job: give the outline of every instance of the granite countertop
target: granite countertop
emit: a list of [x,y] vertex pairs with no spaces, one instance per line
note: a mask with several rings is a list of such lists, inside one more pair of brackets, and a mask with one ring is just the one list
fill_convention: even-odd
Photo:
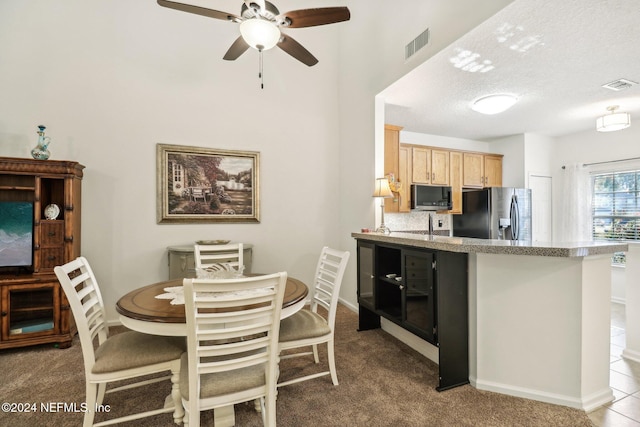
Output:
[[395,232],[388,234],[371,232],[365,233],[355,232],[350,235],[357,239],[411,246],[423,248],[454,252],[471,253],[480,253],[559,257],[582,257],[591,255],[610,254],[617,252],[628,251],[628,243],[598,241],[578,242],[538,242],[482,239],[425,235],[417,233]]

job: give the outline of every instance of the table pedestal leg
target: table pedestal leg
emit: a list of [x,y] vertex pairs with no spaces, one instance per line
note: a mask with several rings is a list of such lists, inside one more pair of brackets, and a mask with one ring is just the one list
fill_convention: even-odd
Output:
[[225,407],[216,408],[214,411],[214,426],[219,427],[233,427],[235,424],[235,420],[234,405],[224,406]]

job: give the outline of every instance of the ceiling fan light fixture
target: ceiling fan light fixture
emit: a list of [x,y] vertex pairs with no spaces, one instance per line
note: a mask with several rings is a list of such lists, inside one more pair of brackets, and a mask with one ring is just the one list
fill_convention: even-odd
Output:
[[253,19],[247,19],[240,23],[240,33],[247,44],[260,51],[271,49],[277,44],[281,37],[281,33],[278,27],[273,22],[257,18]]
[[482,97],[472,103],[471,108],[475,111],[484,114],[491,115],[503,112],[512,106],[517,102],[518,98],[514,96],[506,94],[495,94]]
[[630,126],[630,113],[616,113],[616,110],[620,107],[616,106],[610,106],[606,109],[611,112],[605,115],[598,118],[596,122],[596,130],[599,132],[607,132],[621,130],[626,128]]

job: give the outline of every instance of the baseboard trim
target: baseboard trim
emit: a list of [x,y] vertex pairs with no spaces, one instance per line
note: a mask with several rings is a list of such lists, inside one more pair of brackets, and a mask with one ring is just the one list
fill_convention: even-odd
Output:
[[346,300],[342,298],[339,298],[339,302],[343,305],[350,309],[352,311],[356,313],[360,312],[359,311],[359,305],[354,305]]
[[622,350],[622,357],[629,360],[640,363],[640,352],[634,350],[630,350],[626,348]]
[[593,394],[579,398],[560,394],[541,392],[536,390],[487,381],[478,381],[477,378],[472,378],[471,384],[478,389],[534,400],[542,402],[565,406],[583,410],[589,412],[614,400],[613,392],[609,387]]
[[381,329],[388,333],[435,363],[439,365],[439,351],[437,347],[390,321],[384,318],[381,318]]
[[[437,347],[394,323],[382,317],[381,318],[381,329],[435,363],[439,365],[439,351]],[[340,299],[340,302],[358,314],[359,306],[353,306],[349,303]]]

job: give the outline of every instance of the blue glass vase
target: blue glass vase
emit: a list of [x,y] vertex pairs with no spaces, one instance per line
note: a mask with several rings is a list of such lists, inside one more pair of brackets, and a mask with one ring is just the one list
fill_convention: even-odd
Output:
[[31,150],[31,154],[34,159],[39,160],[46,160],[49,158],[50,154],[48,147],[51,141],[50,137],[44,137],[44,131],[46,127],[42,125],[39,125],[38,138],[38,145]]

